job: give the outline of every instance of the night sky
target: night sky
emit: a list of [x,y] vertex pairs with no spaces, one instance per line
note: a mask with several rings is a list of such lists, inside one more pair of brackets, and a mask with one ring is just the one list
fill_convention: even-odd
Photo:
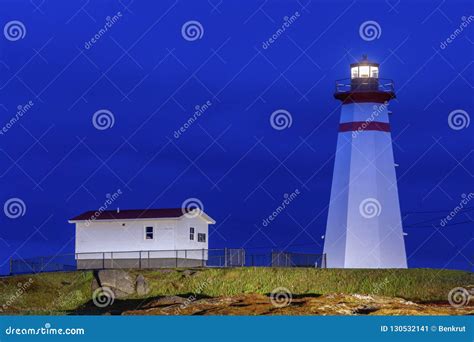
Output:
[[[0,211],[0,273],[8,272],[8,258],[74,253],[74,227],[66,220],[87,210],[95,210],[117,191],[122,193],[111,207],[124,209],[180,207],[187,198],[198,198],[217,223],[210,231],[210,248],[243,247],[252,253],[280,250],[322,253],[341,103],[333,98],[335,80],[349,77],[349,65],[366,53],[369,59],[380,63],[380,77],[394,80],[398,98],[390,104],[392,135],[409,266],[472,270],[474,203],[460,204],[474,192],[474,150],[472,114],[474,19],[469,1],[197,1],[1,1],[0,21],[0,83],[0,179],[2,208],[10,199],[21,199],[26,207],[19,217]],[[274,129],[269,118],[276,110],[286,110],[291,117],[291,125],[284,129]],[[262,223],[290,193],[300,192],[285,210],[266,226]],[[94,112],[106,109],[114,119],[112,127],[93,125]],[[183,24],[197,20],[198,36],[182,30]],[[360,25],[374,20],[375,36],[365,35]],[[459,205],[463,206],[443,228],[440,221]],[[179,135],[176,133],[191,117],[198,118]],[[195,116],[196,106],[209,108]],[[7,31],[8,25],[19,28],[19,32]],[[18,105],[28,109],[18,116]],[[284,32],[276,33],[287,20]]]

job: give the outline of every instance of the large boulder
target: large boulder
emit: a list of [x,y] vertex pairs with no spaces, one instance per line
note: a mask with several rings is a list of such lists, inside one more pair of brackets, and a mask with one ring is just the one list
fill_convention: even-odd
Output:
[[139,296],[143,296],[148,294],[150,290],[147,282],[142,274],[139,274],[136,279],[136,291]]
[[117,298],[121,298],[135,293],[135,282],[131,275],[127,272],[123,270],[113,269],[109,270],[100,270],[98,273],[98,279],[101,287],[108,287],[112,289]]

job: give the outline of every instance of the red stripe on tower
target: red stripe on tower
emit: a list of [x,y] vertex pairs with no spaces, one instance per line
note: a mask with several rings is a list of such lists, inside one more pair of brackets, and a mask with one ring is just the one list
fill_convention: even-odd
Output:
[[368,122],[365,121],[361,122],[355,122],[341,123],[339,126],[339,132],[358,131],[375,131],[390,132],[390,127],[389,123],[379,122]]

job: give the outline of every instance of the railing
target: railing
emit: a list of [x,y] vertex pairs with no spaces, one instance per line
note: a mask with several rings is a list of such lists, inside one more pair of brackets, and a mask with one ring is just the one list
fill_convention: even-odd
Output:
[[335,93],[343,93],[352,91],[363,92],[374,91],[391,92],[395,92],[394,84],[393,80],[389,79],[373,78],[361,78],[353,79],[348,78],[344,79],[338,80],[335,83]]
[[66,271],[73,271],[79,269],[87,270],[110,269],[145,269],[199,267],[243,267],[247,266],[256,267],[309,267],[326,268],[326,258],[324,254],[310,254],[287,252],[274,252],[258,254],[247,254],[244,249],[226,249],[205,249],[171,250],[126,251],[92,252],[23,259],[10,259],[10,274],[21,274]]

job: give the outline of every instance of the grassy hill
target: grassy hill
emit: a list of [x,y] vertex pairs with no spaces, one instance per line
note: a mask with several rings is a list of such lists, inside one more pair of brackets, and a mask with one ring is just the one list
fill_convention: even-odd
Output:
[[[394,270],[286,268],[234,268],[230,269],[202,269],[190,271],[182,269],[158,270],[128,270],[134,276],[140,274],[144,276],[151,291],[145,296],[132,295],[129,299],[134,299],[180,295],[185,297],[191,294],[208,297],[231,296],[243,294],[268,294],[278,287],[286,287],[294,296],[303,295],[322,295],[334,293],[361,294],[397,297],[416,302],[446,302],[449,291],[454,287],[474,285],[474,273],[450,270],[420,269]],[[28,313],[33,314],[58,314],[70,312],[90,302],[92,294],[91,285],[94,279],[93,273],[89,271],[78,271],[16,276],[0,278],[0,314]]]

